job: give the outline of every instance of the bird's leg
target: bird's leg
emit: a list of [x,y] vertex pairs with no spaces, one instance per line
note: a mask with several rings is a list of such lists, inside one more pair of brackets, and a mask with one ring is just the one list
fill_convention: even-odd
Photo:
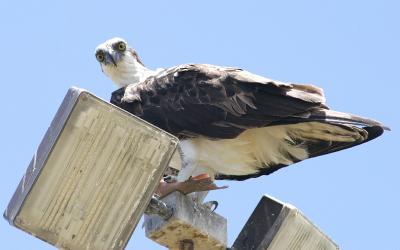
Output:
[[193,200],[198,203],[202,203],[208,193],[208,191],[213,190],[226,188],[226,186],[220,187],[216,186],[213,182],[213,178],[210,177],[211,173],[209,169],[198,166],[198,162],[196,149],[190,140],[182,140],[180,143],[182,166],[180,171],[177,177],[178,182],[180,182],[178,189],[182,193],[186,194],[190,194]]
[[177,176],[177,180],[181,182],[183,182],[189,180],[192,176],[196,169],[198,167],[196,163],[191,161],[183,161],[181,169],[178,174]]

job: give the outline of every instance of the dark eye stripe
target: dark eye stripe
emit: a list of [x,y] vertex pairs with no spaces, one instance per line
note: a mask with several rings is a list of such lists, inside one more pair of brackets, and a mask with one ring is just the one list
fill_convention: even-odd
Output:
[[105,57],[104,55],[104,51],[100,50],[98,51],[97,51],[95,55],[97,60],[100,62],[104,61]]

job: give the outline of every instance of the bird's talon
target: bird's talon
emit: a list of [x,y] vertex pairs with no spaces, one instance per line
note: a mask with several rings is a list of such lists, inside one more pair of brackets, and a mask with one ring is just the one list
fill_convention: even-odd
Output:
[[202,205],[204,205],[213,212],[217,209],[218,205],[218,202],[216,201],[209,201],[207,202],[206,202]]

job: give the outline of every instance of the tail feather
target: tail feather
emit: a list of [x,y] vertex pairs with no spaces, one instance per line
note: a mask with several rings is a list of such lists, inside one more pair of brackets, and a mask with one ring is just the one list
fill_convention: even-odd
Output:
[[363,127],[361,128],[367,132],[367,136],[365,139],[352,142],[329,141],[306,141],[305,143],[307,146],[309,153],[309,158],[311,158],[323,155],[328,154],[353,147],[367,142],[372,140],[378,137],[383,134],[384,130],[381,126],[372,126],[370,127]]
[[324,121],[330,123],[334,123],[346,125],[352,125],[364,127],[378,126],[383,128],[385,130],[391,131],[389,130],[391,129],[378,121],[371,119],[351,114],[332,110],[325,109],[321,110],[314,111],[309,118],[310,119],[316,121]]
[[[320,140],[298,140],[297,143],[302,145],[306,147],[309,154],[308,159],[316,157],[346,149],[359,145],[374,139],[378,137],[383,134],[384,130],[382,126],[367,126],[361,128],[366,131],[368,135],[364,140],[359,140],[351,142],[332,141]],[[264,175],[268,175],[282,168],[290,166],[286,164],[275,164],[277,165],[265,166],[260,166],[259,170],[255,173],[246,175],[224,175],[222,174],[216,175],[215,179],[220,180],[234,180],[241,181],[246,180],[250,178],[255,178]],[[295,163],[303,160],[299,159],[292,162]]]
[[[312,132],[312,126],[310,131],[302,131],[302,132],[294,130],[293,139],[295,144],[301,145],[307,149],[308,154],[308,158],[312,158],[339,151],[353,147],[370,141],[382,135],[385,130],[390,130],[390,128],[377,121],[359,116],[341,112],[324,109],[317,110],[313,110],[307,114],[299,114],[298,117],[293,117],[281,120],[273,125],[306,124],[315,122],[324,124],[328,126],[332,126],[332,129],[324,129],[322,124],[320,131],[314,131],[315,134],[308,135],[307,132]],[[270,174],[289,165],[281,163],[276,165],[260,166],[257,172],[247,175],[217,175],[215,179],[226,180],[237,180],[241,181],[247,179]],[[335,133],[335,127],[339,127],[361,135],[354,140],[341,140],[341,138],[334,138],[341,135]],[[294,159],[293,163],[294,163],[304,160],[302,159]],[[322,136],[316,132],[326,132]],[[329,140],[326,136],[329,136],[333,138]]]

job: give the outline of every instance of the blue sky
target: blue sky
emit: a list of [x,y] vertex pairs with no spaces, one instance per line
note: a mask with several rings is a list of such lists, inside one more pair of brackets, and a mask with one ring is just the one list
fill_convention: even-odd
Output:
[[[286,81],[316,84],[324,89],[331,109],[354,113],[379,120],[391,127],[392,131],[374,141],[349,150],[305,161],[267,176],[243,182],[220,183],[230,185],[229,189],[212,192],[208,198],[218,200],[220,204],[217,212],[228,218],[228,240],[232,243],[263,194],[269,194],[296,206],[344,249],[398,249],[398,240],[400,219],[398,146],[399,132],[399,114],[400,29],[400,4],[396,1],[309,1],[202,1],[1,1],[0,6],[1,54],[0,65],[2,94],[1,103],[0,144],[2,164],[0,179],[0,210],[5,208],[53,117],[68,88],[73,85],[84,88],[107,100],[115,87],[101,72],[94,55],[95,46],[114,36],[124,37],[138,52],[145,64],[151,68],[165,67],[192,62],[237,66],[270,78]],[[1,218],[0,223],[0,240],[2,249],[54,249],[53,247],[11,226]],[[138,226],[127,249],[164,249],[145,238],[142,229]]]

